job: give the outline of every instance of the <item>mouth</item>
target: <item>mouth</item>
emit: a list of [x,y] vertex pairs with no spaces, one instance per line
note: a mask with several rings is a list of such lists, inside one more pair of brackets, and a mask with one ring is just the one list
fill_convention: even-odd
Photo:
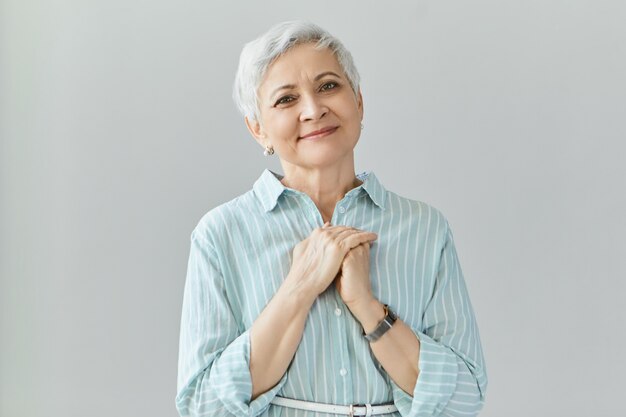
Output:
[[303,140],[313,140],[327,136],[333,133],[337,130],[339,126],[335,126],[333,127],[325,128],[315,132],[313,132],[307,135],[300,138],[298,139]]

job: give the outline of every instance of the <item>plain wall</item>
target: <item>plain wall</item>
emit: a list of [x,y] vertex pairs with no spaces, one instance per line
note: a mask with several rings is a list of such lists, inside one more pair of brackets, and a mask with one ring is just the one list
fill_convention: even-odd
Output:
[[365,128],[355,151],[356,171],[373,170],[388,189],[439,208],[450,222],[481,334],[490,383],[482,416],[615,416],[623,414],[626,270],[626,171],[624,167],[626,95],[626,4],[622,1],[362,1],[272,2],[83,0],[51,1],[2,0],[0,7],[0,409],[1,417],[176,416],[175,404],[179,325],[191,230],[206,211],[249,190],[265,167],[282,172],[277,156],[267,157],[249,134],[230,97],[241,46],[279,21],[302,18],[315,22],[340,38],[352,53],[362,77]]

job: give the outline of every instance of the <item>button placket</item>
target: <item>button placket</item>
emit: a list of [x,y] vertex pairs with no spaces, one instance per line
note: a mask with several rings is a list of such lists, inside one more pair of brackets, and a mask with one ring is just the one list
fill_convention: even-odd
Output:
[[338,353],[335,371],[338,375],[339,380],[338,383],[342,387],[339,389],[346,393],[349,397],[353,395],[353,381],[349,374],[351,363],[351,359],[349,353],[349,348],[348,331],[347,326],[349,325],[347,321],[348,317],[344,314],[343,301],[336,289],[333,291],[334,301],[334,305],[332,310],[335,317],[334,321],[339,330],[338,339],[334,351]]

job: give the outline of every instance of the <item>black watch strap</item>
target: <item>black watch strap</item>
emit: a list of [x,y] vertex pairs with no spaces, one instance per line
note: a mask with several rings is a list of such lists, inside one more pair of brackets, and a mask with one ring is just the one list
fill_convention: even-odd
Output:
[[385,314],[386,314],[382,321],[378,325],[371,333],[363,335],[370,342],[376,341],[386,332],[390,329],[398,317],[393,313],[387,304],[384,304]]

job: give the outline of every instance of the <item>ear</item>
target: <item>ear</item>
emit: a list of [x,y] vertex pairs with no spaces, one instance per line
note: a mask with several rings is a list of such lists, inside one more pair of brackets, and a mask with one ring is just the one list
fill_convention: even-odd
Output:
[[244,116],[244,120],[247,127],[250,132],[257,142],[263,146],[265,146],[264,142],[266,138],[266,136],[259,122],[255,120],[251,120],[246,116]]
[[358,104],[357,102],[359,113],[360,113],[361,121],[363,118],[364,109],[363,106],[363,100],[360,87],[359,86],[357,101],[358,99]]

